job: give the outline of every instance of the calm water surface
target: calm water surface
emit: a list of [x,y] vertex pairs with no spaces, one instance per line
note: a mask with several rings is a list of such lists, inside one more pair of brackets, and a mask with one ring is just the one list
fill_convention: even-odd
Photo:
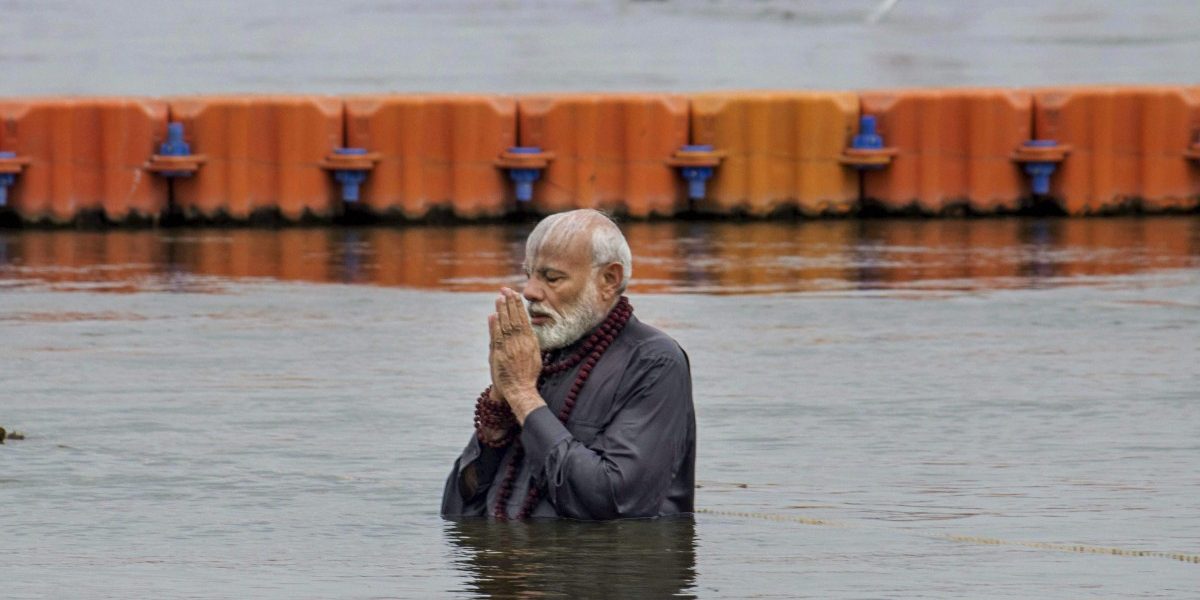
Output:
[[[436,514],[443,478],[470,431],[472,399],[486,383],[484,319],[495,287],[515,282],[525,227],[0,233],[0,425],[26,431],[30,439],[0,447],[0,598],[163,598],[606,597],[1196,597],[1200,565],[1166,559],[1098,555],[947,541],[942,534],[1200,553],[1200,223],[1193,217],[1166,219],[776,224],[641,224],[627,228],[637,257],[633,301],[641,317],[677,336],[693,357],[700,433],[697,504],[707,511],[692,521],[500,524],[443,522]],[[1193,0],[899,2],[882,20],[868,19],[878,0],[447,2],[426,0],[125,2],[0,0],[0,88],[7,94],[178,94],[236,92],[526,92],[573,90],[833,89],[925,85],[1051,85],[1106,82],[1195,83],[1194,57],[1200,16]]]
[[946,534],[1200,554],[1200,218],[1137,219],[635,224],[626,227],[635,252],[634,304],[640,317],[676,336],[693,357],[700,444],[696,519],[601,524],[445,522],[436,515],[444,476],[470,433],[473,398],[487,382],[485,317],[496,286],[515,282],[526,225],[448,228],[62,232],[0,232],[0,425],[25,431],[29,439],[0,446],[0,581],[6,598],[81,597],[317,598],[579,596],[817,597],[1195,597],[1200,564],[1150,557],[1111,556],[949,541]]
[[443,0],[207,0],[200,2],[53,0],[0,0],[0,90],[5,94],[181,94],[243,92],[377,93],[390,91],[520,93],[539,91],[769,89],[856,89],[901,86],[1009,86],[1114,83],[1197,83],[1192,57],[1200,55],[1200,13],[1194,0],[941,0],[899,0],[881,19],[870,18],[885,0]]

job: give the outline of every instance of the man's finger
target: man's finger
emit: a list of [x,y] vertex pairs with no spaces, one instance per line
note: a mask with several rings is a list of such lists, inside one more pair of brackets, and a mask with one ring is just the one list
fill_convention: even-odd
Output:
[[494,345],[498,342],[501,336],[497,316],[495,313],[488,315],[488,321],[490,340],[491,344]]
[[508,322],[510,326],[515,324],[515,321],[510,313],[510,290],[506,287],[502,287],[500,291],[501,297],[503,300],[503,306],[498,309],[498,313],[502,315],[504,319]]
[[508,288],[504,288],[505,295],[507,300],[507,305],[508,317],[514,330],[522,330],[522,314],[525,312],[523,303],[519,295],[514,291]]
[[498,323],[498,330],[502,333],[508,333],[513,328],[508,317],[507,300],[502,291],[495,301],[496,311],[496,315]]
[[527,307],[521,295],[514,292],[514,310],[516,317],[516,324],[522,331],[533,332]]

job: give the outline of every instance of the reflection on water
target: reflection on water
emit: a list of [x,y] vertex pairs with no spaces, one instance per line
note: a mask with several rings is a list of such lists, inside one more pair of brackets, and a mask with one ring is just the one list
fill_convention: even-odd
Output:
[[469,573],[468,591],[490,598],[528,597],[601,598],[639,598],[694,597],[691,592],[695,582],[695,536],[693,519],[683,518],[596,523],[565,521],[535,521],[528,523],[499,523],[481,519],[447,522],[446,534],[456,548],[458,568]]
[[[760,293],[860,289],[964,289],[1034,287],[1081,281],[1081,277],[1131,274],[1148,270],[1195,266],[1200,260],[1200,218],[1188,217],[1100,219],[1028,219],[715,223],[707,222],[634,223],[623,226],[635,253],[635,292]],[[266,277],[291,281],[355,283],[478,292],[519,281],[517,266],[523,256],[523,240],[532,224],[454,227],[253,229],[81,232],[59,230],[0,233],[0,286],[47,284],[57,289],[100,291],[220,291],[222,280]]]

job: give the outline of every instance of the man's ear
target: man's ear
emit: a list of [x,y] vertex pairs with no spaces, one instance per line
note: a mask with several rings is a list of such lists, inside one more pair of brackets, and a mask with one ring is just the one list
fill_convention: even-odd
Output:
[[603,301],[610,301],[616,298],[619,294],[618,290],[623,279],[623,267],[618,263],[611,263],[600,269],[600,290]]

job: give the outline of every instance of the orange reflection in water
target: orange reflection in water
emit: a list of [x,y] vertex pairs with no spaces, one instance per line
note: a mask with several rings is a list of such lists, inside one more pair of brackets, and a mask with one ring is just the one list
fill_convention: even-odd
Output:
[[[1200,217],[1104,219],[1022,219],[769,222],[735,223],[691,222],[633,223],[624,227],[635,255],[635,292],[761,293],[883,288],[974,289],[1035,286],[1166,269],[1200,267]],[[0,233],[0,287],[47,284],[55,288],[122,292],[159,291],[221,291],[228,282],[260,278],[289,281],[347,283],[463,291],[488,291],[520,283],[524,240],[532,224],[446,227],[163,230],[88,232],[62,231],[17,231]]]

